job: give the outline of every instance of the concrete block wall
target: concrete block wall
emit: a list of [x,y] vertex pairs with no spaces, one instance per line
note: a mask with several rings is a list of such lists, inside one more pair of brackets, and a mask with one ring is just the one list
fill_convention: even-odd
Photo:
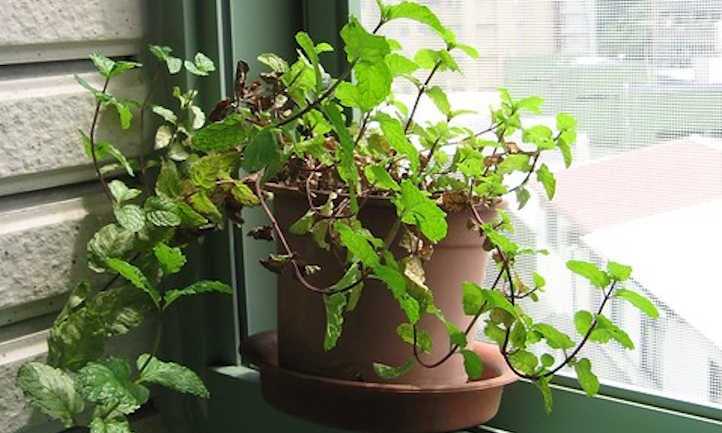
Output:
[[[97,51],[109,56],[135,56],[143,46],[144,25],[142,0],[3,0],[0,9],[0,433],[24,431],[53,432],[60,428],[28,408],[14,382],[17,369],[25,361],[44,358],[47,350],[45,339],[48,327],[61,307],[68,290],[80,278],[91,277],[84,258],[85,244],[95,230],[107,220],[110,213],[98,186],[79,139],[78,129],[88,130],[94,107],[93,98],[74,81],[75,74],[99,86],[99,80],[86,56]],[[138,130],[120,131],[114,113],[109,111],[101,120],[102,137],[127,150],[138,149]],[[146,90],[142,74],[129,74],[117,82],[111,91],[128,98],[141,99]],[[147,345],[149,333],[146,327],[118,344],[121,351],[133,351]],[[136,431],[159,431],[155,427]]]

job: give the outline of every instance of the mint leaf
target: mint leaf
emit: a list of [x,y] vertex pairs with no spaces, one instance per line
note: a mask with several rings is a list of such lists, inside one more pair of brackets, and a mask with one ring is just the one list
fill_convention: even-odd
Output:
[[440,21],[429,7],[410,1],[405,1],[398,4],[386,6],[385,15],[388,20],[405,18],[419,22],[428,26],[440,35],[447,44],[455,44],[456,38],[453,32],[442,25]]
[[557,113],[556,120],[556,125],[558,130],[563,131],[568,130],[575,129],[577,125],[576,119],[571,115],[567,113]]
[[115,258],[110,258],[105,261],[108,268],[115,271],[125,279],[138,288],[146,292],[157,307],[160,305],[160,294],[150,281],[139,268],[123,260]]
[[388,43],[384,37],[370,34],[363,27],[355,17],[351,17],[350,21],[343,27],[340,33],[345,45],[345,50],[350,61],[358,59],[371,63],[377,63],[384,62],[385,56],[390,53],[390,48]]
[[397,191],[401,189],[399,185],[390,175],[384,165],[366,165],[364,168],[364,174],[367,180],[373,185],[380,189]]
[[149,390],[143,386],[132,382],[130,366],[126,360],[115,358],[109,358],[101,361],[89,363],[79,371],[77,381],[80,392],[85,399],[95,403],[113,407],[120,413],[128,414],[133,412],[146,402],[149,396]]
[[601,334],[600,337],[606,334],[610,338],[615,340],[623,347],[627,349],[634,349],[634,344],[628,334],[603,315],[601,314],[596,316],[597,324],[593,333]]
[[104,264],[107,259],[113,257],[122,257],[130,251],[134,247],[135,233],[114,224],[110,224],[101,228],[88,243],[87,248],[89,262],[89,266],[96,272],[104,272]]
[[131,232],[140,232],[145,226],[145,215],[142,209],[139,206],[132,204],[121,206],[116,204],[113,209],[115,218],[121,226]]
[[380,378],[387,379],[394,379],[399,377],[405,374],[413,368],[414,364],[413,359],[409,359],[403,364],[399,366],[395,367],[380,363],[373,363],[373,368],[375,372]]
[[198,52],[194,57],[193,62],[186,60],[184,63],[186,70],[192,74],[199,76],[207,76],[211,72],[215,71],[215,66],[212,60],[210,59],[202,53]]
[[118,180],[112,180],[108,185],[111,193],[117,202],[123,202],[131,200],[141,195],[142,194],[141,190],[128,188],[122,181]]
[[418,65],[414,62],[406,57],[400,54],[392,53],[387,55],[385,60],[388,67],[393,76],[396,76],[410,74],[414,72],[418,69]]
[[544,102],[543,98],[536,96],[531,96],[522,99],[516,102],[515,106],[519,109],[524,109],[532,113],[537,114],[541,113],[541,106]]
[[464,367],[467,375],[470,381],[478,380],[482,378],[484,367],[483,363],[478,354],[470,350],[463,349],[460,351],[464,360]]
[[324,295],[323,298],[325,307],[326,321],[325,333],[323,346],[325,351],[328,351],[334,348],[342,332],[343,318],[343,313],[347,304],[348,299],[345,293],[337,293],[330,295]]
[[446,237],[448,227],[446,219],[446,213],[438,207],[434,201],[429,198],[409,180],[404,180],[401,184],[401,192],[393,200],[397,210],[398,215],[404,223],[408,224],[417,225],[421,231],[430,241],[435,243],[440,241]]
[[417,172],[420,164],[419,153],[415,146],[409,141],[404,131],[404,128],[399,120],[385,113],[378,113],[375,118],[379,123],[382,131],[390,146],[398,152],[408,158],[412,171]]
[[530,170],[529,156],[524,154],[513,154],[506,157],[498,166],[498,174],[507,174],[516,171],[526,172]]
[[349,187],[351,198],[351,206],[352,210],[356,209],[358,205],[356,199],[359,178],[354,158],[354,151],[355,143],[346,126],[341,112],[336,104],[330,103],[323,106],[323,112],[331,123],[334,130],[339,138],[341,146],[339,151],[340,157],[340,161],[337,167],[338,174],[346,183]]
[[649,299],[642,295],[629,289],[621,288],[616,290],[614,296],[618,298],[626,300],[648,316],[655,319],[659,317],[659,313],[656,307]]
[[222,282],[205,280],[200,280],[182,289],[174,289],[166,291],[164,298],[165,304],[164,308],[166,308],[181,297],[209,293],[232,294],[233,290],[230,286]]
[[179,272],[186,263],[186,258],[181,249],[177,247],[171,247],[166,244],[161,242],[156,245],[153,249],[153,252],[163,271],[164,275],[170,275]]
[[580,335],[585,335],[588,331],[593,322],[593,316],[591,312],[585,310],[581,310],[575,313],[574,318],[575,327],[577,331]]
[[543,335],[547,342],[548,346],[554,349],[569,349],[575,346],[574,343],[568,335],[558,330],[552,325],[542,323],[534,324],[534,330]]
[[621,264],[611,261],[609,261],[607,265],[607,273],[613,280],[618,281],[624,281],[630,278],[633,269],[629,266]]
[[355,100],[358,106],[364,111],[369,111],[385,100],[391,92],[392,74],[385,62],[381,62],[373,63],[364,61],[357,63],[354,69],[357,93],[355,96]]
[[515,368],[526,374],[533,374],[535,371],[538,364],[538,360],[536,356],[532,353],[528,351],[524,350],[517,350],[509,356],[509,360]]
[[161,106],[155,105],[152,108],[152,112],[163,118],[167,122],[175,125],[177,122],[177,117],[175,113],[171,110]]
[[573,260],[571,260],[566,263],[567,268],[573,272],[589,280],[594,287],[603,288],[610,284],[610,280],[608,275],[594,264],[589,262]]
[[104,418],[96,417],[91,422],[89,426],[90,430],[90,433],[132,433],[128,419],[116,417],[108,419]]
[[270,166],[274,167],[280,164],[281,158],[280,150],[276,142],[276,138],[273,130],[266,128],[257,133],[246,147],[244,153],[244,158],[241,165],[248,172],[255,172]]
[[553,139],[553,133],[551,129],[544,125],[536,125],[525,129],[522,136],[523,142],[535,144],[538,150],[547,150],[554,149],[555,145]]
[[240,146],[249,136],[249,130],[240,115],[231,115],[219,122],[210,123],[193,134],[191,141],[191,148],[205,152],[218,151],[218,152],[231,149]]
[[149,49],[152,54],[161,61],[166,63],[167,68],[170,74],[175,74],[179,72],[182,66],[182,62],[179,58],[171,56],[172,49],[167,46],[149,45]]
[[75,416],[83,412],[85,403],[75,390],[73,379],[63,371],[39,362],[30,362],[21,366],[17,374],[17,384],[31,404],[50,417],[61,421],[65,427],[71,427]]
[[178,213],[178,206],[171,200],[163,196],[151,196],[146,201],[144,205],[147,220],[152,224],[159,227],[174,227],[180,225],[182,221]]
[[551,377],[544,377],[533,382],[541,392],[543,398],[545,410],[547,414],[551,414],[553,406],[553,399],[550,385]]
[[583,358],[575,363],[574,362],[574,367],[577,377],[579,383],[588,396],[593,396],[598,393],[600,385],[599,381],[596,375],[592,371],[591,362],[588,358]]
[[481,287],[474,283],[469,282],[465,282],[462,284],[463,296],[463,310],[466,315],[475,315],[479,313],[484,303],[484,296]]
[[539,168],[536,173],[538,181],[543,185],[549,200],[552,200],[554,197],[556,189],[556,180],[553,174],[549,169],[546,164],[542,164]]
[[296,41],[310,60],[314,70],[316,86],[317,91],[321,90],[323,84],[322,79],[322,74],[317,51],[313,42],[308,34],[304,32],[298,32],[295,36]]
[[434,86],[425,91],[427,96],[431,99],[439,111],[443,114],[448,117],[451,112],[451,107],[447,96],[445,92],[438,86]]
[[285,73],[289,70],[289,66],[287,62],[283,59],[275,54],[271,53],[263,53],[258,56],[257,59],[259,62],[269,67],[273,71],[281,74]]
[[361,261],[366,267],[375,268],[379,266],[380,262],[379,256],[367,238],[343,222],[337,221],[334,225],[334,229],[338,232],[341,243],[354,257]]
[[203,398],[209,398],[210,394],[200,378],[193,370],[175,363],[162,361],[148,354],[141,354],[137,360],[137,368],[140,370],[145,366],[139,378],[139,383],[155,383],[176,391],[197,396]]
[[[416,342],[418,349],[426,353],[431,353],[432,345],[432,340],[430,335],[423,329],[417,329],[416,334],[417,340]],[[407,323],[403,323],[398,326],[396,332],[403,341],[413,346],[413,325]]]
[[314,224],[314,220],[315,212],[310,210],[295,222],[289,227],[289,232],[294,235],[301,236],[306,234],[311,231]]

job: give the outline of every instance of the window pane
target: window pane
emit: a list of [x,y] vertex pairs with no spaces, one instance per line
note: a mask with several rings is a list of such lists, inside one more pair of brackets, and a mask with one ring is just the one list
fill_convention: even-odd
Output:
[[[719,405],[722,357],[720,259],[722,208],[722,0],[425,0],[457,34],[460,41],[476,46],[482,54],[479,60],[458,57],[465,75],[442,74],[434,81],[449,90],[454,109],[471,108],[487,114],[489,105],[497,101],[495,88],[507,87],[515,97],[538,95],[546,100],[545,113],[524,120],[554,126],[554,113],[567,110],[579,119],[579,136],[573,168],[564,171],[562,161],[556,155],[544,161],[558,171],[557,197],[550,205],[541,196],[539,187],[527,207],[515,213],[518,240],[527,245],[551,250],[549,256],[530,260],[521,266],[528,279],[535,270],[551,282],[542,302],[527,307],[542,320],[560,325],[573,335],[572,314],[577,309],[596,310],[601,295],[565,270],[564,261],[573,258],[603,263],[609,258],[635,267],[629,288],[645,293],[660,305],[661,319],[649,321],[631,306],[615,300],[606,313],[619,321],[638,345],[633,352],[614,345],[585,349],[584,355],[594,359],[597,373],[604,382],[709,405]],[[403,41],[404,50],[411,56],[420,47],[442,47],[437,37],[420,24],[401,20],[385,27],[385,34]],[[375,0],[362,0],[362,21],[371,28],[379,20]],[[465,125],[481,130],[490,124],[487,116],[470,116],[463,119]],[[433,118],[436,112],[429,100],[422,103],[419,120]],[[407,84],[397,83],[397,90],[410,102],[415,91]]]

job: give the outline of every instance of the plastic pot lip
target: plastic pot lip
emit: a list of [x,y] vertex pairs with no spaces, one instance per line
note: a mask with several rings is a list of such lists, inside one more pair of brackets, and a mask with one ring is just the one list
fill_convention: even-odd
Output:
[[[287,197],[302,197],[305,201],[305,195],[300,189],[274,182],[270,182],[265,184],[266,189],[275,194]],[[376,195],[361,196],[359,200],[366,200],[365,206],[379,207],[384,208],[393,208],[394,206],[389,197]],[[508,202],[502,199],[493,209],[483,204],[475,206],[478,211],[487,211],[494,212],[508,208]],[[327,197],[333,192],[325,190],[312,190],[313,193],[323,197]],[[443,210],[448,214],[458,214],[467,212],[467,210],[459,211],[453,211]],[[340,194],[339,197],[347,197],[347,194]]]

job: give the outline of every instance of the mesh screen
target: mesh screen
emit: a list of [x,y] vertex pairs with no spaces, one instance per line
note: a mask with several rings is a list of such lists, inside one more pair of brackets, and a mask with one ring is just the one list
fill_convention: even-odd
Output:
[[[539,303],[526,306],[539,320],[554,323],[573,335],[572,315],[578,309],[595,310],[601,297],[582,280],[572,277],[563,264],[572,258],[603,263],[609,258],[635,267],[630,287],[651,297],[660,307],[661,319],[649,321],[630,305],[615,301],[606,310],[626,330],[638,345],[634,352],[612,343],[602,348],[585,348],[582,355],[590,357],[602,382],[708,405],[722,404],[722,330],[718,318],[722,303],[722,288],[718,274],[722,228],[722,37],[722,0],[425,0],[454,31],[460,41],[476,46],[482,54],[479,60],[457,57],[465,75],[440,74],[433,83],[445,86],[455,109],[470,108],[488,114],[488,106],[497,102],[495,88],[507,87],[515,97],[538,95],[546,99],[544,115],[526,117],[525,122],[553,124],[556,111],[572,112],[579,120],[579,136],[573,168],[564,171],[560,157],[550,154],[545,162],[558,172],[557,197],[549,205],[537,190],[525,209],[513,213],[518,227],[516,239],[525,245],[549,249],[551,255],[522,262],[520,268],[529,278],[534,270],[545,276],[550,286]],[[382,32],[401,41],[408,56],[421,47],[442,47],[436,35],[421,25],[407,20],[391,23]],[[368,28],[376,25],[378,17],[375,0],[361,0],[361,19]],[[479,130],[489,125],[488,116],[461,117],[460,122]],[[436,112],[429,100],[422,102],[419,119],[435,117]],[[395,88],[410,102],[416,90],[400,81]]]

